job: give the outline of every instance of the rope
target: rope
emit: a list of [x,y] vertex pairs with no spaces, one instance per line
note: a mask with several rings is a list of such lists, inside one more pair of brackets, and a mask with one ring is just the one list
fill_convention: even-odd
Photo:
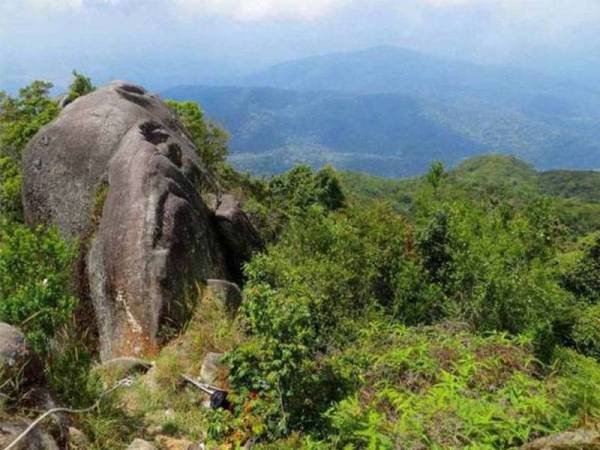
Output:
[[[109,389],[101,393],[96,401],[92,406],[82,409],[60,408],[54,408],[47,411],[34,420],[21,434],[6,447],[2,450],[11,450],[40,423],[50,415],[58,413],[81,414],[88,413],[99,406],[103,398],[120,387],[130,387],[133,383],[134,379],[131,375],[117,382],[117,383]],[[198,382],[191,377],[184,374],[180,374],[183,379],[200,389],[211,396],[211,407],[216,408],[225,407],[227,392],[217,387]],[[144,362],[147,367],[151,367],[155,364],[151,362]]]
[[59,413],[82,414],[87,413],[98,407],[104,397],[113,392],[120,387],[128,387],[132,385],[133,381],[130,376],[119,381],[111,388],[101,393],[95,403],[88,408],[80,409],[63,408],[61,407],[51,409],[42,414],[35,420],[3,450],[10,450],[16,448],[16,445],[30,433],[35,427],[49,416],[53,414]]

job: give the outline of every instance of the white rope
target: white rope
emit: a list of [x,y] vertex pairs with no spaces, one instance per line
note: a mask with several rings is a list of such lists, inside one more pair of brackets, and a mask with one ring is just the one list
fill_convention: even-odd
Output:
[[100,394],[100,395],[94,404],[88,408],[80,409],[63,408],[61,407],[50,409],[44,413],[35,420],[3,450],[10,450],[15,448],[17,444],[31,432],[35,427],[49,416],[53,414],[60,413],[81,414],[89,412],[98,407],[103,398],[120,387],[125,386],[131,386],[132,382],[132,377],[128,377],[117,382],[114,386]]
[[[128,387],[132,385],[134,380],[132,376],[129,376],[117,382],[114,386],[100,394],[97,400],[92,406],[83,409],[55,408],[47,411],[40,416],[35,420],[16,438],[6,447],[2,450],[11,450],[15,448],[18,443],[40,423],[50,415],[58,413],[81,414],[89,412],[98,407],[103,398],[120,387]],[[191,377],[184,374],[180,374],[183,379],[197,388],[210,395],[214,394],[215,391],[219,391],[226,392],[226,391],[211,385],[198,382]],[[143,363],[149,367],[154,366],[154,362],[145,362]]]

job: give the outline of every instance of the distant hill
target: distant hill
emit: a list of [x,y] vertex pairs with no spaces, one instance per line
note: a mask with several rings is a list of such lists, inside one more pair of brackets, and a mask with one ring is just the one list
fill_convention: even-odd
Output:
[[433,159],[438,159],[453,165],[475,154],[502,153],[515,155],[541,169],[600,169],[600,91],[574,83],[503,67],[481,66],[466,62],[445,60],[394,47],[378,47],[359,52],[324,55],[280,64],[240,80],[237,87],[180,86],[164,91],[164,96],[181,100],[197,100],[209,114],[228,128],[232,134],[233,162],[240,166],[258,172],[277,172],[287,168],[296,160],[318,165],[328,162],[345,169],[362,170],[378,175],[401,176],[422,173]]
[[424,103],[405,95],[393,94],[348,94],[325,91],[319,92],[303,92],[270,88],[213,87],[189,86],[164,91],[163,96],[177,100],[194,100],[200,103],[210,116],[225,127],[231,135],[232,161],[237,165],[257,173],[271,173],[286,170],[296,162],[305,162],[318,166],[328,163],[349,170],[360,170],[384,176],[404,176],[422,172],[434,158],[450,164],[485,150],[481,145],[444,125],[430,115]]
[[[518,201],[528,195],[552,197],[559,210],[562,220],[575,230],[585,234],[600,229],[600,172],[588,171],[537,171],[530,165],[512,156],[498,155],[483,155],[466,160],[454,169],[447,172],[445,178],[444,189],[457,190],[478,198],[482,192],[487,194],[494,193],[505,198],[512,198]],[[358,198],[390,201],[401,212],[411,214],[415,199],[415,193],[427,183],[424,177],[412,177],[400,179],[388,179],[357,172],[341,172],[342,182],[345,190]]]

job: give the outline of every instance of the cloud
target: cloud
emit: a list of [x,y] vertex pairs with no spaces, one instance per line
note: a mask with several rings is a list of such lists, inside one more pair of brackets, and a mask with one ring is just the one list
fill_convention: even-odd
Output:
[[532,22],[540,19],[551,24],[589,22],[590,18],[596,19],[600,18],[600,0],[411,0],[0,0],[0,12],[9,12],[20,13],[27,11],[47,13],[98,8],[98,7],[133,10],[151,8],[168,12],[184,17],[190,14],[194,17],[209,16],[220,16],[243,22],[281,20],[309,21],[338,13],[346,7],[351,7],[355,10],[377,8],[390,11],[402,10],[406,13],[418,13],[429,10],[442,10],[448,13],[479,9],[486,9],[499,20],[517,22]]
[[277,20],[281,19],[302,21],[311,20],[331,14],[343,6],[354,3],[360,3],[366,0],[198,0],[0,0],[0,11],[7,13],[21,13],[25,11],[35,13],[60,13],[70,10],[83,10],[87,8],[108,7],[116,7],[129,9],[153,7],[160,8],[175,13],[192,14],[196,16],[222,16],[241,21]]
[[311,20],[331,14],[341,7],[356,2],[351,0],[173,0],[177,5],[187,11],[204,15],[220,15],[227,16],[240,21],[251,21],[284,19],[293,20]]
[[[40,11],[49,10],[63,10],[82,7],[83,0],[25,0],[22,2],[26,8],[28,7],[34,10]],[[7,3],[16,3],[9,0]]]

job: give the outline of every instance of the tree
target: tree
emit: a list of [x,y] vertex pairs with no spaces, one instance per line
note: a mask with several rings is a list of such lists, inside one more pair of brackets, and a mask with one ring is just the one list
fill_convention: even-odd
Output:
[[229,137],[226,131],[211,121],[205,118],[204,114],[199,105],[194,102],[181,102],[170,100],[166,100],[168,104],[180,120],[190,135],[191,139],[197,150],[198,154],[206,167],[215,171],[220,171],[228,155],[228,141]]
[[50,98],[49,94],[52,84],[44,81],[35,81],[28,86],[20,90],[18,97],[12,97],[0,92],[0,215],[16,220],[22,218],[22,208],[20,199],[22,180],[20,165],[22,152],[28,142],[38,131],[42,127],[55,118],[60,110],[57,102]]
[[69,92],[65,103],[70,103],[76,99],[92,92],[96,89],[93,85],[90,78],[83,75],[79,73],[75,70],[72,71],[73,79],[69,87]]
[[299,165],[284,174],[272,178],[269,187],[273,199],[282,207],[290,211],[294,209],[300,211],[305,210],[312,205],[320,205],[331,211],[341,208],[344,205],[345,199],[339,180],[334,170],[328,166],[315,173],[312,170],[309,166],[303,165]]
[[562,283],[564,287],[578,297],[592,304],[600,302],[600,235],[592,245],[588,248],[572,270],[563,275]]
[[442,162],[437,161],[432,164],[428,173],[426,177],[428,182],[432,186],[435,191],[437,191],[439,187],[444,176],[444,166]]

